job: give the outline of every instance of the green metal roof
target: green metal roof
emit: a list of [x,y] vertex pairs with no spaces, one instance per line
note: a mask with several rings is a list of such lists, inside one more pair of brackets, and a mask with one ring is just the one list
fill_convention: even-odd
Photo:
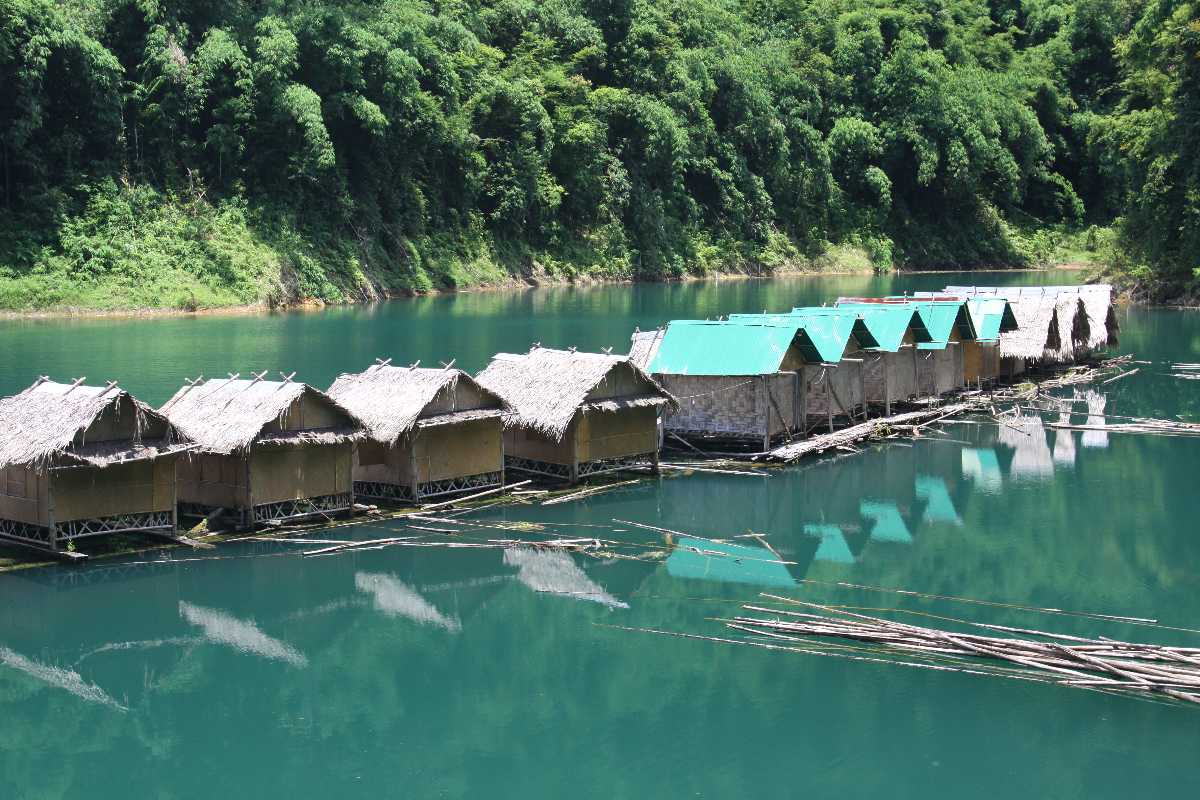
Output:
[[861,315],[866,326],[870,330],[878,344],[876,348],[889,352],[897,352],[903,343],[906,332],[911,328],[916,342],[924,342],[932,340],[918,311],[906,304],[880,304],[849,301],[845,302],[839,301],[838,308],[850,310]]
[[1006,299],[977,297],[968,300],[967,304],[976,330],[976,338],[981,341],[992,342],[997,342],[1001,334],[1017,329],[1018,325],[1009,303]]
[[783,327],[799,331],[797,342],[805,361],[811,363],[837,363],[843,356],[851,334],[855,332],[855,317],[848,315],[813,315],[805,317],[792,314],[767,315],[761,314],[732,314],[726,324],[737,326],[747,326],[766,325]]
[[720,322],[679,320],[670,322],[648,369],[653,374],[728,376],[771,374],[778,371],[789,349],[797,339],[798,325],[757,324],[731,324]]

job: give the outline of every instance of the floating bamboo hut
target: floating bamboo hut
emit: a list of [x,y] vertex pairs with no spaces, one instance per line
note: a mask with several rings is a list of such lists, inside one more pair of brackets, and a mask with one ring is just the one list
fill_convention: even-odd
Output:
[[103,387],[85,385],[82,378],[67,385],[42,378],[20,394],[0,400],[0,418],[5,428],[0,440],[0,537],[41,549],[59,552],[81,538],[108,534],[141,532],[173,535],[176,530],[176,458],[189,447],[178,430],[167,419],[112,382]]
[[1119,327],[1111,284],[1090,284],[1074,286],[1010,287],[948,286],[946,292],[966,296],[983,296],[992,295],[1009,299],[1026,297],[1072,295],[1078,296],[1083,303],[1087,319],[1087,338],[1083,348],[1085,354],[1089,355],[1093,352],[1119,344]]
[[797,307],[786,318],[799,321],[811,338],[832,343],[837,353],[823,353],[820,361],[811,361],[805,364],[802,372],[805,409],[809,426],[825,421],[832,431],[835,417],[850,420],[866,413],[865,380],[865,365],[868,359],[867,349],[878,346],[875,338],[861,315],[854,310],[825,307]]
[[179,465],[179,496],[181,512],[191,516],[230,515],[243,527],[351,512],[353,505],[353,447],[364,431],[362,422],[330,397],[308,385],[290,380],[239,379],[236,375],[226,379],[197,380],[183,387],[159,410],[199,447],[196,455]]
[[885,414],[890,416],[892,404],[909,400],[918,394],[918,343],[932,341],[921,316],[914,308],[904,304],[882,304],[858,298],[839,298],[837,307],[858,313],[878,345],[862,350],[864,398],[866,402],[883,405]]
[[497,394],[482,387],[469,374],[449,366],[441,369],[393,366],[381,361],[361,373],[340,375],[327,392],[330,397],[365,423],[368,437],[357,445],[353,466],[355,496],[383,502],[419,502],[427,498],[504,485],[503,416],[512,409]]
[[924,320],[931,341],[918,343],[918,386],[920,394],[927,396],[938,396],[966,387],[966,362],[963,344],[976,338],[975,328],[965,302],[955,298],[932,298],[912,301]]
[[515,411],[506,419],[504,442],[505,467],[573,482],[587,476],[633,467],[658,466],[658,418],[664,409],[678,407],[666,390],[625,356],[559,350],[535,346],[527,354],[498,354],[477,377],[478,384],[505,400]]
[[[975,338],[962,341],[964,378],[966,385],[980,386],[996,381],[1001,375],[1000,336],[1017,330],[1018,324],[1009,302],[1004,297],[980,295],[963,294],[955,296],[965,303],[975,331]],[[953,292],[933,293],[918,292],[913,297],[917,299],[944,296]]]
[[[1090,357],[1093,353],[1119,343],[1119,326],[1112,298],[1112,287],[1105,284],[1078,286],[1002,287],[950,286],[945,291],[964,297],[1001,297],[1008,300],[1019,318],[1036,316],[1055,328],[1046,335],[1047,345],[1041,355],[1029,355],[1033,345],[1027,341],[1019,349],[1026,353],[1025,362],[1059,364]],[[1054,303],[1053,321],[1046,320],[1045,304]],[[1027,364],[1010,364],[1018,375]],[[1001,350],[1012,350],[1002,339]],[[1002,352],[1003,357],[1016,358]],[[1025,337],[1013,337],[1021,341]]]
[[886,306],[897,305],[910,307],[919,314],[928,338],[916,344],[917,380],[917,394],[921,397],[935,397],[966,387],[965,362],[962,343],[976,339],[975,327],[963,299],[939,295],[916,297],[859,298],[856,302]]
[[678,399],[678,410],[664,416],[664,432],[679,438],[739,446],[749,443],[769,450],[772,441],[800,430],[804,423],[804,406],[799,374],[807,357],[819,358],[819,350],[795,321],[773,324],[767,320],[760,324],[675,320],[660,331],[635,332],[630,356]]

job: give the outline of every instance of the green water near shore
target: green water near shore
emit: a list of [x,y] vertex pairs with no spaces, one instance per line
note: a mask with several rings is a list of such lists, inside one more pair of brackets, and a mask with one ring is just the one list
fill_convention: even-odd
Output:
[[[844,582],[1047,607],[1150,617],[1175,627],[1200,627],[1200,499],[1195,490],[1200,448],[1194,440],[1085,432],[1015,435],[990,426],[958,424],[944,440],[892,445],[759,476],[675,475],[568,504],[483,511],[475,519],[537,522],[559,535],[602,534],[640,553],[654,534],[613,520],[639,521],[709,537],[763,532],[788,565],[736,562],[679,551],[662,563],[586,559],[524,551],[391,549],[301,560],[293,544],[247,543],[0,575],[0,796],[7,797],[583,797],[992,797],[1119,798],[1200,793],[1200,712],[1056,687],[755,649],[623,630],[618,625],[721,637],[723,618],[762,591],[870,608],[903,608],[994,623],[1200,646],[1200,634],[839,587]],[[137,320],[29,320],[0,322],[0,393],[16,392],[38,375],[115,379],[153,404],[163,402],[186,376],[265,369],[293,371],[319,386],[380,356],[479,369],[496,350],[524,350],[531,343],[624,349],[633,326],[652,327],[671,317],[782,309],[838,296],[939,287],[963,275],[836,277],[458,295],[301,314]],[[1169,361],[1200,361],[1200,314],[1135,308],[1122,313],[1122,350],[1154,363],[1105,388],[1109,413],[1200,419],[1200,388],[1165,375]],[[1068,283],[1074,274],[980,276],[979,282]],[[337,530],[337,537],[378,538],[403,526],[378,522]]]

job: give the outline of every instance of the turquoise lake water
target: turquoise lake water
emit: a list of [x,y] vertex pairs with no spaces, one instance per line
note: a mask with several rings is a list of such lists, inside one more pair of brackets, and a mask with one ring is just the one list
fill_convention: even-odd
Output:
[[[680,549],[663,561],[602,560],[518,549],[389,549],[301,559],[298,545],[247,542],[209,551],[174,550],[74,566],[0,574],[0,798],[408,797],[589,798],[995,797],[1114,798],[1200,796],[1200,711],[1064,688],[760,649],[625,630],[632,627],[722,637],[720,621],[765,592],[868,608],[899,608],[1000,624],[1200,646],[1200,634],[838,586],[839,582],[1025,605],[1155,618],[1170,628],[1200,628],[1200,441],[1091,431],[1019,433],[987,425],[955,424],[947,437],[883,446],[756,476],[672,475],[569,504],[485,510],[468,519],[539,524],[525,537],[595,535],[624,542],[632,554],[662,540],[626,520],[713,538],[762,533],[788,564],[710,557]],[[360,370],[379,357],[479,370],[496,350],[524,351],[531,344],[626,349],[630,332],[671,319],[789,308],[854,295],[940,288],[947,283],[1068,283],[1073,273],[808,278],[466,294],[293,314],[136,320],[0,321],[0,394],[17,392],[37,377],[115,379],[148,402],[161,404],[187,376],[283,369],[324,389],[339,372]],[[1200,362],[1200,313],[1137,308],[1121,311],[1121,350],[1148,362],[1137,375],[1104,387],[1107,413],[1200,420],[1200,385],[1168,376],[1171,361]],[[405,529],[400,522],[374,522],[330,532],[331,538],[378,538]],[[515,535],[481,527],[466,540]]]

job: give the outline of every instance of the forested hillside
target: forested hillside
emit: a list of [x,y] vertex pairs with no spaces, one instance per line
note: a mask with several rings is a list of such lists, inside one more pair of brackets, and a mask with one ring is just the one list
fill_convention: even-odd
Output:
[[362,2],[257,0],[0,0],[0,156],[3,220],[0,224],[0,307],[194,306],[346,299],[543,275],[659,279],[720,269],[764,271],[791,264],[828,263],[849,252],[876,266],[1020,265],[1044,260],[1069,242],[1100,251],[1145,283],[1185,291],[1200,260],[1200,3],[1026,0],[479,0]]

